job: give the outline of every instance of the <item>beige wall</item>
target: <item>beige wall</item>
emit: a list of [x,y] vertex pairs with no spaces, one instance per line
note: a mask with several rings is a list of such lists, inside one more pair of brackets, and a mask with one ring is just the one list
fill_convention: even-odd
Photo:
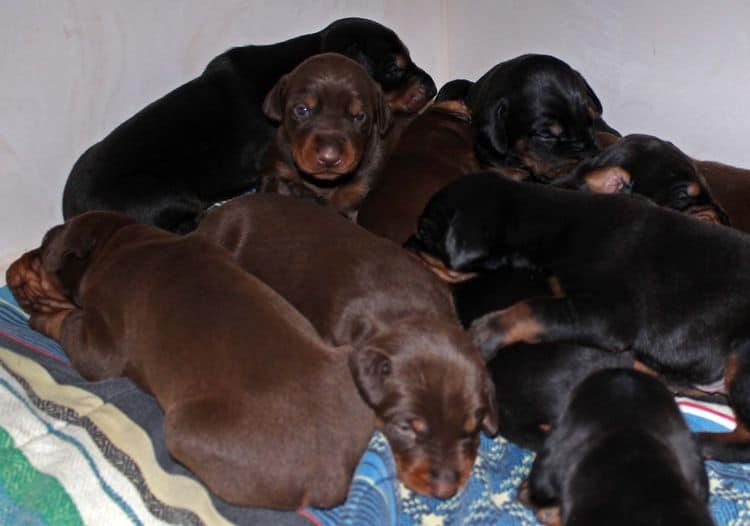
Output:
[[230,46],[273,42],[318,29],[343,15],[375,18],[396,30],[408,45],[415,60],[433,75],[438,85],[454,77],[476,78],[498,62],[525,52],[554,53],[581,71],[601,97],[608,122],[624,132],[646,132],[666,137],[691,154],[750,167],[750,150],[744,145],[750,130],[750,3],[744,0],[730,0],[711,3],[664,0],[660,3],[572,1],[330,0],[170,0],[73,0],[63,1],[0,0],[0,271],[23,250],[37,245],[46,229],[61,220],[61,192],[69,170],[82,151],[144,105],[200,73],[210,59]]

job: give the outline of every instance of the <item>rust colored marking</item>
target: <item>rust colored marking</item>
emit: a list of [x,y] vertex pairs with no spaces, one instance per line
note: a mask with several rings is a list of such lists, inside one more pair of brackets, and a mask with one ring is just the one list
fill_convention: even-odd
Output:
[[352,116],[355,116],[362,112],[363,106],[362,102],[359,98],[352,100],[349,105],[349,111]]
[[316,106],[317,102],[317,98],[314,94],[309,94],[304,97],[303,102],[309,109],[313,109]]
[[563,288],[559,280],[556,276],[551,276],[547,278],[548,285],[554,297],[559,298],[564,297],[565,293]]
[[657,378],[661,376],[654,370],[643,363],[635,359],[633,366],[634,371],[635,370]]
[[503,336],[504,334],[503,343],[505,346],[517,342],[538,343],[540,339],[540,335],[544,330],[544,326],[535,318],[534,314],[527,301],[521,301],[499,313],[498,320]]
[[563,129],[562,125],[556,122],[549,127],[549,130],[553,135],[558,136],[562,134],[563,130]]
[[477,418],[473,416],[469,416],[466,420],[464,424],[463,429],[464,433],[468,435],[475,433],[478,429],[479,422]]
[[688,195],[693,197],[697,196],[701,193],[701,189],[699,184],[695,182],[692,182],[687,185],[687,190],[686,190]]
[[408,65],[409,61],[406,56],[402,55],[403,54],[399,54],[397,55],[396,55],[394,60],[397,66],[401,69],[405,69]]
[[471,120],[471,114],[469,110],[466,106],[463,101],[448,100],[433,104],[430,108],[433,109],[443,111],[454,115],[465,120]]
[[424,455],[414,458],[410,458],[404,455],[394,453],[394,457],[399,478],[404,485],[409,489],[421,495],[431,496],[430,467],[429,459]]
[[545,433],[548,433],[551,429],[551,425],[547,423],[539,423],[537,426],[539,430]]
[[478,274],[459,271],[449,268],[438,258],[432,255],[422,251],[417,251],[416,254],[422,261],[424,263],[442,280],[448,283],[459,283],[474,278]]

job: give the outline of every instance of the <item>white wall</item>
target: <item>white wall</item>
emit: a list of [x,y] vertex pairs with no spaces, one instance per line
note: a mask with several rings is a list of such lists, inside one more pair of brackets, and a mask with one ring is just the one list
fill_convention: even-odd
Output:
[[0,0],[0,270],[26,249],[37,245],[46,229],[61,220],[61,193],[69,170],[80,153],[150,101],[199,74],[210,58],[234,45],[274,42],[322,28],[334,19],[345,16],[368,16],[394,28],[408,45],[415,61],[432,74],[438,85],[457,76],[475,79],[499,61],[527,52],[553,53],[580,70],[601,97],[608,122],[623,132],[646,132],[668,138],[692,155],[750,167],[750,151],[744,143],[750,129],[750,4],[745,0],[728,0],[711,3],[666,0],[650,4],[643,2],[550,1],[324,0],[169,0],[78,0],[60,1]]

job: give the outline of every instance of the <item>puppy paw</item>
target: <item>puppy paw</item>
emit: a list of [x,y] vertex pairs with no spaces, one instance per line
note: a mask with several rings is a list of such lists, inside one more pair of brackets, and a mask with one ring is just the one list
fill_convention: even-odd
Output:
[[20,306],[29,314],[49,314],[64,310],[69,310],[76,307],[71,300],[65,295],[59,282],[54,274],[47,271],[42,266],[39,249],[35,249],[24,254],[10,266],[6,274],[6,282]]
[[547,507],[537,509],[535,513],[537,520],[546,526],[561,526],[560,507]]

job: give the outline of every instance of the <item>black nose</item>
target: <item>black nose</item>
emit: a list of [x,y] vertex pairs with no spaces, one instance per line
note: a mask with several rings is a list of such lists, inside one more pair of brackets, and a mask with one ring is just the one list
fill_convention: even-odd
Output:
[[434,474],[432,478],[433,493],[437,498],[446,499],[452,497],[458,492],[458,474],[452,470],[441,470]]

